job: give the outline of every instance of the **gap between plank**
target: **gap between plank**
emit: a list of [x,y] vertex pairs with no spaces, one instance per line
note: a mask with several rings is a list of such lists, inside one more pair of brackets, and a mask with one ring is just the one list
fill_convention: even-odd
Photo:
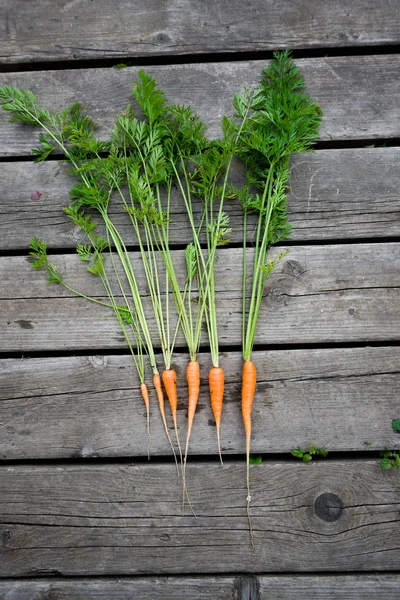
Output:
[[[217,62],[234,62],[272,59],[274,51],[268,51],[220,52],[192,53],[176,55],[171,54],[147,56],[121,56],[117,58],[95,59],[85,59],[58,61],[44,61],[4,64],[0,65],[0,73],[6,73],[26,71],[61,70],[75,70],[93,68],[112,68],[119,64],[124,64],[128,66],[151,66],[185,64],[199,64]],[[342,48],[322,47],[298,49],[292,50],[292,56],[296,59],[353,56],[400,54],[400,45],[391,43],[383,45],[350,46]]]
[[[254,352],[283,351],[306,350],[316,349],[320,350],[327,349],[332,349],[351,348],[358,349],[375,347],[379,348],[396,347],[400,346],[400,340],[387,340],[383,341],[348,342],[302,343],[290,344],[286,343],[276,344],[254,344]],[[99,356],[103,355],[112,356],[130,356],[128,348],[115,349],[93,348],[88,350],[82,349],[37,351],[21,352],[17,351],[9,352],[0,352],[0,360],[11,359],[23,360],[47,358],[86,356]],[[221,354],[237,352],[239,353],[243,350],[241,344],[221,346],[220,349]],[[174,350],[174,354],[188,354],[187,347],[176,346]],[[209,346],[204,345],[199,349],[198,354],[206,354],[210,352]],[[163,351],[159,348],[154,348],[156,356],[160,356]]]
[[[147,456],[100,457],[92,455],[84,458],[80,455],[67,458],[42,458],[0,459],[0,467],[15,466],[19,465],[24,466],[86,466],[90,464],[98,466],[117,465],[139,465],[144,464],[148,466],[168,465],[175,466],[175,460],[173,456],[164,456],[160,455],[148,458]],[[314,457],[311,463],[328,462],[340,462],[381,460],[380,450],[362,450],[354,451],[348,450],[346,451],[330,451],[325,458]],[[262,463],[273,463],[286,464],[291,463],[306,464],[301,460],[293,456],[288,452],[276,453],[256,453],[262,457]],[[207,464],[220,464],[220,458],[218,454],[190,454],[188,460],[192,464],[196,463]],[[238,462],[245,463],[246,459],[245,454],[235,454],[223,454],[224,465]]]

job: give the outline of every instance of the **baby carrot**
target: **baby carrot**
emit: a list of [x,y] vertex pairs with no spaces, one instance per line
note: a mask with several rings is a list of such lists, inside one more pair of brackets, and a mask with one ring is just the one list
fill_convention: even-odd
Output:
[[147,385],[143,382],[140,387],[143,400],[146,408],[147,427],[148,441],[149,439],[148,446],[148,459],[150,459],[150,415],[149,398],[149,394]]
[[252,542],[253,544],[253,538],[250,511],[250,504],[251,500],[249,475],[251,430],[252,426],[251,419],[252,406],[256,387],[256,368],[254,362],[250,360],[246,360],[243,365],[242,376],[242,415],[244,423],[246,440],[246,462],[247,484],[247,512],[249,521],[250,533]]
[[[183,481],[184,497],[188,495],[186,487],[186,468],[188,449],[191,432],[199,394],[200,388],[200,366],[197,360],[190,360],[186,370],[186,375],[188,386],[188,425],[185,449],[183,473]],[[192,512],[194,512],[188,499]],[[183,507],[184,509],[184,502]]]
[[165,390],[170,404],[171,410],[174,426],[175,433],[178,445],[180,457],[182,462],[182,455],[180,443],[177,426],[177,403],[178,405],[176,382],[177,378],[176,371],[172,369],[168,369],[163,371],[162,376],[162,380],[164,384]]
[[220,367],[212,367],[209,373],[209,385],[211,400],[211,406],[216,424],[218,448],[221,464],[223,464],[220,443],[220,427],[222,411],[224,391],[224,370]]
[[200,389],[200,366],[198,362],[190,360],[186,371],[186,375],[188,386],[188,426],[185,453],[185,462],[186,462],[189,440],[191,432],[195,413]]

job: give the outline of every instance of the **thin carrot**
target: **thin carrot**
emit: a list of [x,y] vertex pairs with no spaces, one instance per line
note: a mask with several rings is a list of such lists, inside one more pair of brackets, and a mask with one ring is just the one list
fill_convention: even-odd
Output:
[[159,404],[160,411],[166,434],[172,450],[174,457],[176,465],[178,477],[179,477],[179,472],[176,454],[169,434],[168,427],[166,420],[164,404],[164,395],[162,389],[161,382],[161,378],[159,373],[153,374],[153,381],[157,396]]
[[242,376],[242,415],[244,423],[246,440],[246,462],[247,484],[247,509],[252,545],[254,545],[252,527],[250,513],[250,504],[251,500],[249,475],[250,455],[250,445],[252,424],[251,419],[252,406],[256,387],[256,380],[257,374],[254,362],[250,360],[245,360],[243,365]]
[[224,370],[220,367],[212,367],[209,373],[209,385],[211,400],[211,406],[216,424],[218,448],[221,464],[223,464],[220,443],[220,426],[222,413],[224,390]]
[[147,426],[148,442],[148,459],[150,459],[150,411],[149,394],[147,385],[143,382],[140,386],[142,397],[143,398],[146,409]]
[[[189,443],[193,422],[198,400],[200,388],[200,366],[197,360],[190,360],[186,370],[186,375],[188,386],[188,426],[186,440],[184,462],[183,481],[184,495],[188,496],[186,486],[186,466]],[[184,508],[184,501],[183,503],[183,510]]]
[[162,380],[164,384],[165,390],[170,404],[174,427],[177,442],[181,461],[182,463],[182,454],[177,425],[177,407],[178,403],[176,383],[177,377],[176,371],[172,369],[168,369],[163,371],[162,376]]

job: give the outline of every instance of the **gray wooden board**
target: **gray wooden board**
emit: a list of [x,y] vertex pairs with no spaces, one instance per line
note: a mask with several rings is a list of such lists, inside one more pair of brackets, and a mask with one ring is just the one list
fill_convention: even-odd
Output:
[[1,576],[40,576],[45,574],[76,575],[160,574],[310,571],[382,571],[400,569],[399,541],[400,525],[398,514],[400,486],[397,472],[380,470],[378,461],[353,460],[312,463],[270,462],[251,466],[252,517],[254,537],[254,550],[250,545],[246,506],[245,461],[224,464],[189,462],[187,470],[188,490],[198,518],[187,512],[182,517],[181,486],[173,465],[122,465],[18,466],[1,468],[0,486]]
[[[398,167],[400,159],[400,149],[392,147],[317,151],[312,154],[294,157],[291,164],[291,192],[288,198],[289,220],[293,228],[291,239],[296,241],[309,240],[350,239],[400,235],[400,201],[398,191],[400,187],[400,175]],[[69,203],[69,190],[75,182],[74,178],[66,173],[67,166],[52,162],[44,163],[0,163],[0,179],[2,183],[2,195],[0,203],[0,249],[7,250],[26,248],[32,236],[38,236],[51,247],[70,248],[83,239],[82,235],[62,211]],[[176,191],[173,196],[170,235],[171,245],[189,242],[192,238],[182,199]],[[128,244],[137,243],[131,224],[118,198],[114,197],[108,211]],[[232,229],[231,242],[242,241],[243,214],[238,202],[227,201],[225,207],[229,215]],[[254,241],[254,219],[249,222],[249,242]],[[199,218],[202,204],[194,199],[195,212]],[[232,174],[240,181],[240,167]],[[38,199],[35,193],[38,189],[43,195]]]
[[[303,59],[295,61],[304,73],[309,93],[322,107],[324,114],[320,135],[321,140],[340,140],[396,137],[400,135],[400,116],[397,99],[400,93],[400,57],[396,55],[372,55]],[[91,116],[103,126],[99,129],[99,136],[107,138],[117,113],[134,101],[130,91],[137,76],[138,68],[131,67],[124,69],[93,69],[3,73],[0,78],[0,83],[32,90],[40,99],[43,106],[58,110],[78,101],[84,104]],[[242,91],[244,84],[254,88],[259,82],[263,68],[268,65],[266,61],[242,61],[231,63],[215,63],[153,66],[145,68],[157,81],[171,103],[191,104],[209,128],[208,133],[212,138],[220,135],[221,116],[233,114],[232,101],[234,93]],[[38,132],[30,127],[8,123],[9,115],[1,109],[0,114],[0,154],[4,156],[30,154],[31,148],[37,145]]]
[[64,0],[56,2],[45,0],[28,4],[22,0],[15,0],[11,3],[2,4],[0,15],[0,62],[7,63],[85,59],[115,58],[117,62],[125,57],[215,52],[232,52],[269,50],[283,47],[298,48],[358,46],[374,44],[393,44],[400,40],[400,15],[397,4],[391,0],[377,3],[372,0],[334,0],[328,3],[321,3],[316,0],[299,1],[283,0],[265,3],[261,0],[252,0],[244,4],[238,0],[214,3],[210,0],[203,2],[173,0],[164,5],[156,1],[136,3],[125,0],[116,0],[112,4],[106,0],[96,1],[96,11],[91,3],[84,0]]
[[[127,578],[122,579],[102,578],[95,579],[83,578],[74,581],[62,578],[18,580],[0,580],[0,591],[3,595],[1,600],[45,600],[49,597],[53,600],[133,600],[199,600],[260,600],[293,600],[294,589],[298,600],[367,600],[382,600],[397,600],[400,576],[393,574],[363,575],[318,575],[310,576],[298,575],[264,576],[243,576],[231,577],[221,576],[173,577],[163,576]],[[255,586],[257,596],[249,596],[248,589],[250,585]]]
[[[287,344],[302,343],[390,341],[399,339],[399,259],[400,245],[394,242],[386,244],[327,245],[317,246],[292,246],[287,256],[282,259],[268,280],[262,304],[256,339],[257,344]],[[44,274],[31,270],[29,256],[0,257],[0,278],[2,282],[0,314],[0,351],[69,350],[126,348],[126,344],[114,315],[108,308],[93,304],[58,285],[49,285]],[[241,269],[242,249],[221,249],[215,273],[220,346],[239,345],[241,341],[241,298],[242,294]],[[75,255],[54,256],[53,261],[63,274],[66,282],[89,295],[102,299],[103,289],[101,281],[86,272],[85,265]],[[137,276],[155,345],[159,345],[155,325],[138,254],[132,258]],[[173,251],[173,258],[177,272],[184,280],[184,251]],[[185,344],[180,332],[177,339],[178,347]],[[175,322],[171,313],[171,328]],[[272,249],[273,257],[278,249]],[[207,341],[203,331],[203,342]]]
[[[312,442],[331,451],[360,451],[390,448],[400,449],[400,436],[392,431],[391,420],[398,417],[400,347],[395,347],[369,348],[313,349],[254,352],[258,381],[253,410],[252,451],[258,453],[288,453],[294,448],[308,448]],[[145,424],[145,411],[138,387],[138,379],[129,356],[87,356],[0,360],[0,459],[37,459],[138,456],[146,455],[148,442]],[[243,453],[245,446],[240,401],[242,359],[239,353],[228,353],[221,356],[226,381],[221,434],[222,453]],[[190,454],[215,455],[217,451],[215,426],[210,404],[207,376],[211,364],[209,354],[201,354],[199,358],[202,376],[202,384],[190,446]],[[150,456],[171,455],[152,385],[151,386]],[[172,363],[178,374],[178,423],[181,441],[186,434],[187,418],[187,391],[184,372],[189,357],[179,354]],[[166,412],[172,438],[174,437],[168,402]]]

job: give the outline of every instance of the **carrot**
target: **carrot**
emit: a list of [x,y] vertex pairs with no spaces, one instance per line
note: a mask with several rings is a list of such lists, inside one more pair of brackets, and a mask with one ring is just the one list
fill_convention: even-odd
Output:
[[[191,432],[199,394],[200,388],[200,366],[197,360],[190,360],[186,370],[186,375],[188,386],[188,426],[186,440],[184,462],[183,482],[184,494],[188,497],[186,486],[186,468],[188,449]],[[184,508],[184,501],[183,503],[183,510]],[[194,512],[191,506],[191,510]]]
[[175,451],[170,437],[166,420],[164,404],[164,397],[161,384],[161,378],[158,372],[153,375],[153,381],[159,403],[160,411],[165,430],[168,440],[172,449],[176,465],[178,476],[179,478],[179,472],[177,460]]
[[165,390],[170,404],[174,425],[176,428],[177,412],[177,393],[176,384],[177,376],[175,370],[171,369],[163,370],[162,376],[162,380],[164,384]]
[[224,370],[220,367],[212,367],[209,373],[209,385],[211,400],[211,405],[214,417],[216,423],[218,448],[221,464],[223,464],[220,443],[220,427],[222,411],[224,391]]
[[251,500],[249,475],[251,430],[252,426],[251,419],[252,406],[256,387],[256,368],[254,362],[250,360],[246,360],[243,365],[242,376],[242,415],[245,429],[246,443],[246,461],[247,483],[247,509],[252,545],[254,545],[250,512],[250,504]]
[[163,371],[162,378],[167,396],[170,404],[174,427],[177,442],[181,461],[182,463],[182,454],[177,425],[177,407],[178,403],[177,394],[176,382],[177,378],[176,371],[172,369],[168,369]]
[[148,388],[146,384],[142,383],[140,387],[142,396],[146,409],[147,424],[148,444],[148,459],[150,459],[150,416],[149,395]]
[[185,452],[185,463],[186,461],[189,440],[191,432],[195,413],[200,389],[200,366],[198,361],[190,360],[186,371],[186,375],[188,386],[188,427]]

